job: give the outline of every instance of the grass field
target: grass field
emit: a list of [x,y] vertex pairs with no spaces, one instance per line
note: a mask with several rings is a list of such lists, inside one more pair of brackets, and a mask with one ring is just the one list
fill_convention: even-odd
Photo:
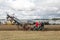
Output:
[[[45,25],[45,27],[44,31],[26,31],[14,30],[8,30],[10,31],[6,30],[0,30],[0,40],[60,40],[60,25]],[[9,25],[6,26],[4,25],[2,26],[1,24],[0,29],[14,29],[12,28],[17,29],[16,25],[12,26],[12,25],[7,26]]]
[[0,40],[60,40],[60,31],[0,31]]

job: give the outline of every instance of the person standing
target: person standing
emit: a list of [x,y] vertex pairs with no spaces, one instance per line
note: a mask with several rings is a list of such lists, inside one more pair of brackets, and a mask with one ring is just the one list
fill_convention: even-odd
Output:
[[35,22],[34,30],[38,30],[39,24],[39,22]]
[[43,30],[44,28],[44,23],[42,22],[40,22],[39,26],[39,30]]
[[38,27],[39,25],[38,21],[37,23],[36,21],[35,26]]

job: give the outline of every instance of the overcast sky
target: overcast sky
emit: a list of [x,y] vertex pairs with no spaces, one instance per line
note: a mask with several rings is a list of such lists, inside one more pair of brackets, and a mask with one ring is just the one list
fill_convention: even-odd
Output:
[[[22,19],[20,18],[28,18],[26,19],[31,18],[29,19],[34,18],[47,18],[60,17],[60,0],[0,0],[0,16],[2,16],[0,18],[4,17],[2,18],[5,18],[6,14],[6,12],[10,14],[15,14],[16,17]],[[3,16],[3,14],[4,14],[4,15]],[[25,16],[26,17],[24,17],[24,16]]]

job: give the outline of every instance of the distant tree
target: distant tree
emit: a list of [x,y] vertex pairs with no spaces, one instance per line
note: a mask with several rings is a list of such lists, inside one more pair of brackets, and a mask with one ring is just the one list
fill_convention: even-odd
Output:
[[60,20],[60,18],[54,18],[51,20]]

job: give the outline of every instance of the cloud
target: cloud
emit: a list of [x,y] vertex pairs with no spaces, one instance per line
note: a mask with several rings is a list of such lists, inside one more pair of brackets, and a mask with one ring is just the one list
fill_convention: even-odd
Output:
[[[60,0],[42,0],[42,1],[41,0],[35,0],[35,1],[34,0],[33,1],[30,1],[31,0],[27,1],[27,0],[16,0],[16,1],[12,1],[12,0],[8,1],[8,3],[12,7],[19,10],[20,9],[25,11],[22,11],[22,14],[24,14],[25,16],[41,16],[41,17],[44,16],[44,17],[47,16],[46,19],[47,17],[54,16],[58,15],[58,12],[60,10],[60,6],[59,3],[60,3]],[[33,11],[28,11],[28,10],[35,9]],[[55,15],[52,14],[55,14]],[[21,11],[20,11],[21,12]],[[21,14],[21,13],[20,14]],[[51,14],[51,15],[50,15]]]
[[[44,0],[41,1],[41,0],[38,1],[35,3],[37,8],[36,9],[38,10],[39,8],[40,12],[39,11],[40,15],[42,14],[43,17],[45,15],[45,16],[48,16],[49,15],[49,16],[53,16],[49,14],[57,14],[55,16],[58,15],[58,12],[60,10],[60,0],[45,0],[45,1]],[[38,11],[35,12],[38,13]],[[53,15],[54,16],[54,15]]]
[[0,4],[1,3],[5,0],[0,0]]
[[34,3],[32,3],[27,0],[6,0],[6,3],[11,7],[15,9],[20,9],[18,10],[22,9],[20,10],[24,9],[28,9],[26,10],[33,8],[34,8],[35,4],[34,6]]
[[[39,16],[40,16],[41,18],[51,18],[51,17],[58,17],[60,15],[60,0],[6,0],[4,2],[5,5],[8,5],[10,7],[16,10],[15,12],[16,16],[18,16],[18,17],[21,16],[21,19],[24,16],[27,16],[23,18],[30,18],[30,17],[33,17],[34,18],[35,16],[37,16],[36,18]],[[13,11],[10,10],[10,11],[7,12],[10,12],[11,14],[14,13]],[[28,17],[28,16],[30,16]],[[9,9],[10,9],[10,8]],[[16,13],[17,13],[17,14]],[[58,16],[57,15],[58,15]],[[34,17],[33,16],[34,16]]]

